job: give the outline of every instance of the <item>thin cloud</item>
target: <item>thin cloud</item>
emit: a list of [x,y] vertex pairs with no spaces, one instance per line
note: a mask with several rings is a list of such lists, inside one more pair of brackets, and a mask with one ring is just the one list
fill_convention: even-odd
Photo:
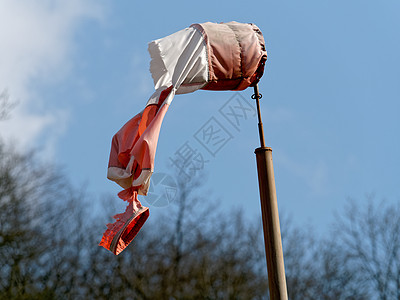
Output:
[[91,19],[102,21],[102,8],[94,1],[26,1],[17,1],[7,0],[0,3],[0,92],[7,91],[11,102],[17,104],[9,114],[10,118],[0,122],[0,137],[7,140],[12,140],[22,147],[28,147],[35,144],[40,139],[46,139],[43,143],[47,149],[52,149],[51,143],[56,143],[58,136],[63,133],[68,121],[68,111],[57,109],[50,109],[46,102],[51,100],[41,98],[35,83],[52,84],[68,76],[73,66],[73,54],[76,47],[74,43],[74,36],[84,20]]

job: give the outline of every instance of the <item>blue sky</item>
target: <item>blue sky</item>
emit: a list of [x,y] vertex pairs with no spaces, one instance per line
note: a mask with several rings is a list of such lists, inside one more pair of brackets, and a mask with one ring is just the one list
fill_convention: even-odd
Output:
[[[117,193],[120,187],[106,179],[106,173],[111,137],[123,124],[142,109],[153,90],[147,45],[152,40],[166,36],[194,23],[239,21],[256,23],[264,34],[268,56],[265,73],[259,85],[263,97],[261,105],[267,145],[272,147],[279,209],[300,224],[309,223],[316,228],[325,229],[333,219],[333,211],[341,211],[348,198],[356,198],[362,206],[367,194],[376,194],[376,200],[399,201],[400,61],[399,17],[400,3],[396,1],[253,1],[248,8],[244,2],[224,1],[207,1],[190,5],[186,2],[128,1],[43,1],[39,2],[2,0],[0,4],[0,92],[7,90],[11,100],[17,103],[8,120],[0,122],[0,136],[23,149],[40,148],[42,158],[59,165],[75,184],[86,187],[90,193]],[[170,160],[186,142],[206,160],[203,171],[207,176],[204,197],[228,210],[232,207],[241,207],[248,218],[258,215],[260,210],[254,150],[259,144],[256,118],[251,114],[235,129],[219,111],[231,100],[244,99],[251,103],[251,89],[239,93],[199,91],[192,94],[176,96],[164,121],[157,150],[155,172],[171,173]],[[232,138],[212,156],[195,138],[196,133],[211,120],[216,121],[225,127]],[[167,208],[151,207],[152,221],[156,221],[157,213]]]

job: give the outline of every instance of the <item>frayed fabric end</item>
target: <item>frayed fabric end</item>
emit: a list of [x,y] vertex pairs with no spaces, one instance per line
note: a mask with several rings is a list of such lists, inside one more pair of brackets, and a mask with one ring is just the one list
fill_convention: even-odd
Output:
[[128,205],[124,213],[118,214],[113,217],[117,222],[107,224],[107,229],[104,233],[101,241],[99,245],[110,251],[114,254],[117,255],[123,251],[132,241],[140,230],[149,216],[149,211],[148,207],[143,207],[137,197],[137,190],[130,188],[119,193],[118,195],[123,201],[128,201]]

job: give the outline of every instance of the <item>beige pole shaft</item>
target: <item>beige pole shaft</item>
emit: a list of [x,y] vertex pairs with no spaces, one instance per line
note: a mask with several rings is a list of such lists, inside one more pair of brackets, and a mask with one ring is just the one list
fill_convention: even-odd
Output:
[[268,274],[269,292],[271,300],[288,300],[285,273],[280,228],[276,191],[272,157],[272,149],[265,146],[263,128],[261,120],[260,108],[259,103],[260,95],[258,91],[257,84],[254,88],[258,114],[258,123],[261,147],[255,150],[257,165],[261,207],[265,247]]
[[256,155],[258,175],[262,216],[264,237],[268,273],[268,277],[270,296],[271,300],[287,300],[287,293],[281,237],[277,201],[272,156],[272,149],[268,147],[266,148],[257,148],[255,151]]

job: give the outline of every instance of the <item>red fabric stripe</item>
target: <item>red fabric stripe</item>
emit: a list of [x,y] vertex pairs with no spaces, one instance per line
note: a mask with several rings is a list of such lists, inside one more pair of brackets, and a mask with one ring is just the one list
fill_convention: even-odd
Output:
[[123,251],[132,241],[144,224],[149,215],[149,211],[147,207],[143,207],[137,198],[137,190],[130,188],[122,191],[117,195],[124,201],[128,201],[128,205],[124,213],[118,214],[114,216],[115,222],[111,224],[107,224],[107,229],[104,233],[99,246],[101,246],[117,255]]
[[[169,105],[165,105],[160,111],[160,108],[170,93],[173,87],[171,86],[161,92],[158,103],[147,106],[141,114],[139,114],[126,123],[121,129],[113,138],[112,147],[110,155],[109,167],[117,167],[122,169],[126,169],[133,155],[135,159],[130,171],[132,173],[130,182],[138,178],[144,168],[152,170],[159,131],[163,117]],[[147,207],[142,206],[137,197],[140,186],[134,186],[121,191],[118,195],[123,201],[128,201],[128,205],[124,213],[115,215],[116,221],[107,225],[107,229],[104,233],[99,245],[103,247],[117,255],[127,247],[137,234],[149,216],[149,211]],[[160,112],[159,118],[155,117]]]

